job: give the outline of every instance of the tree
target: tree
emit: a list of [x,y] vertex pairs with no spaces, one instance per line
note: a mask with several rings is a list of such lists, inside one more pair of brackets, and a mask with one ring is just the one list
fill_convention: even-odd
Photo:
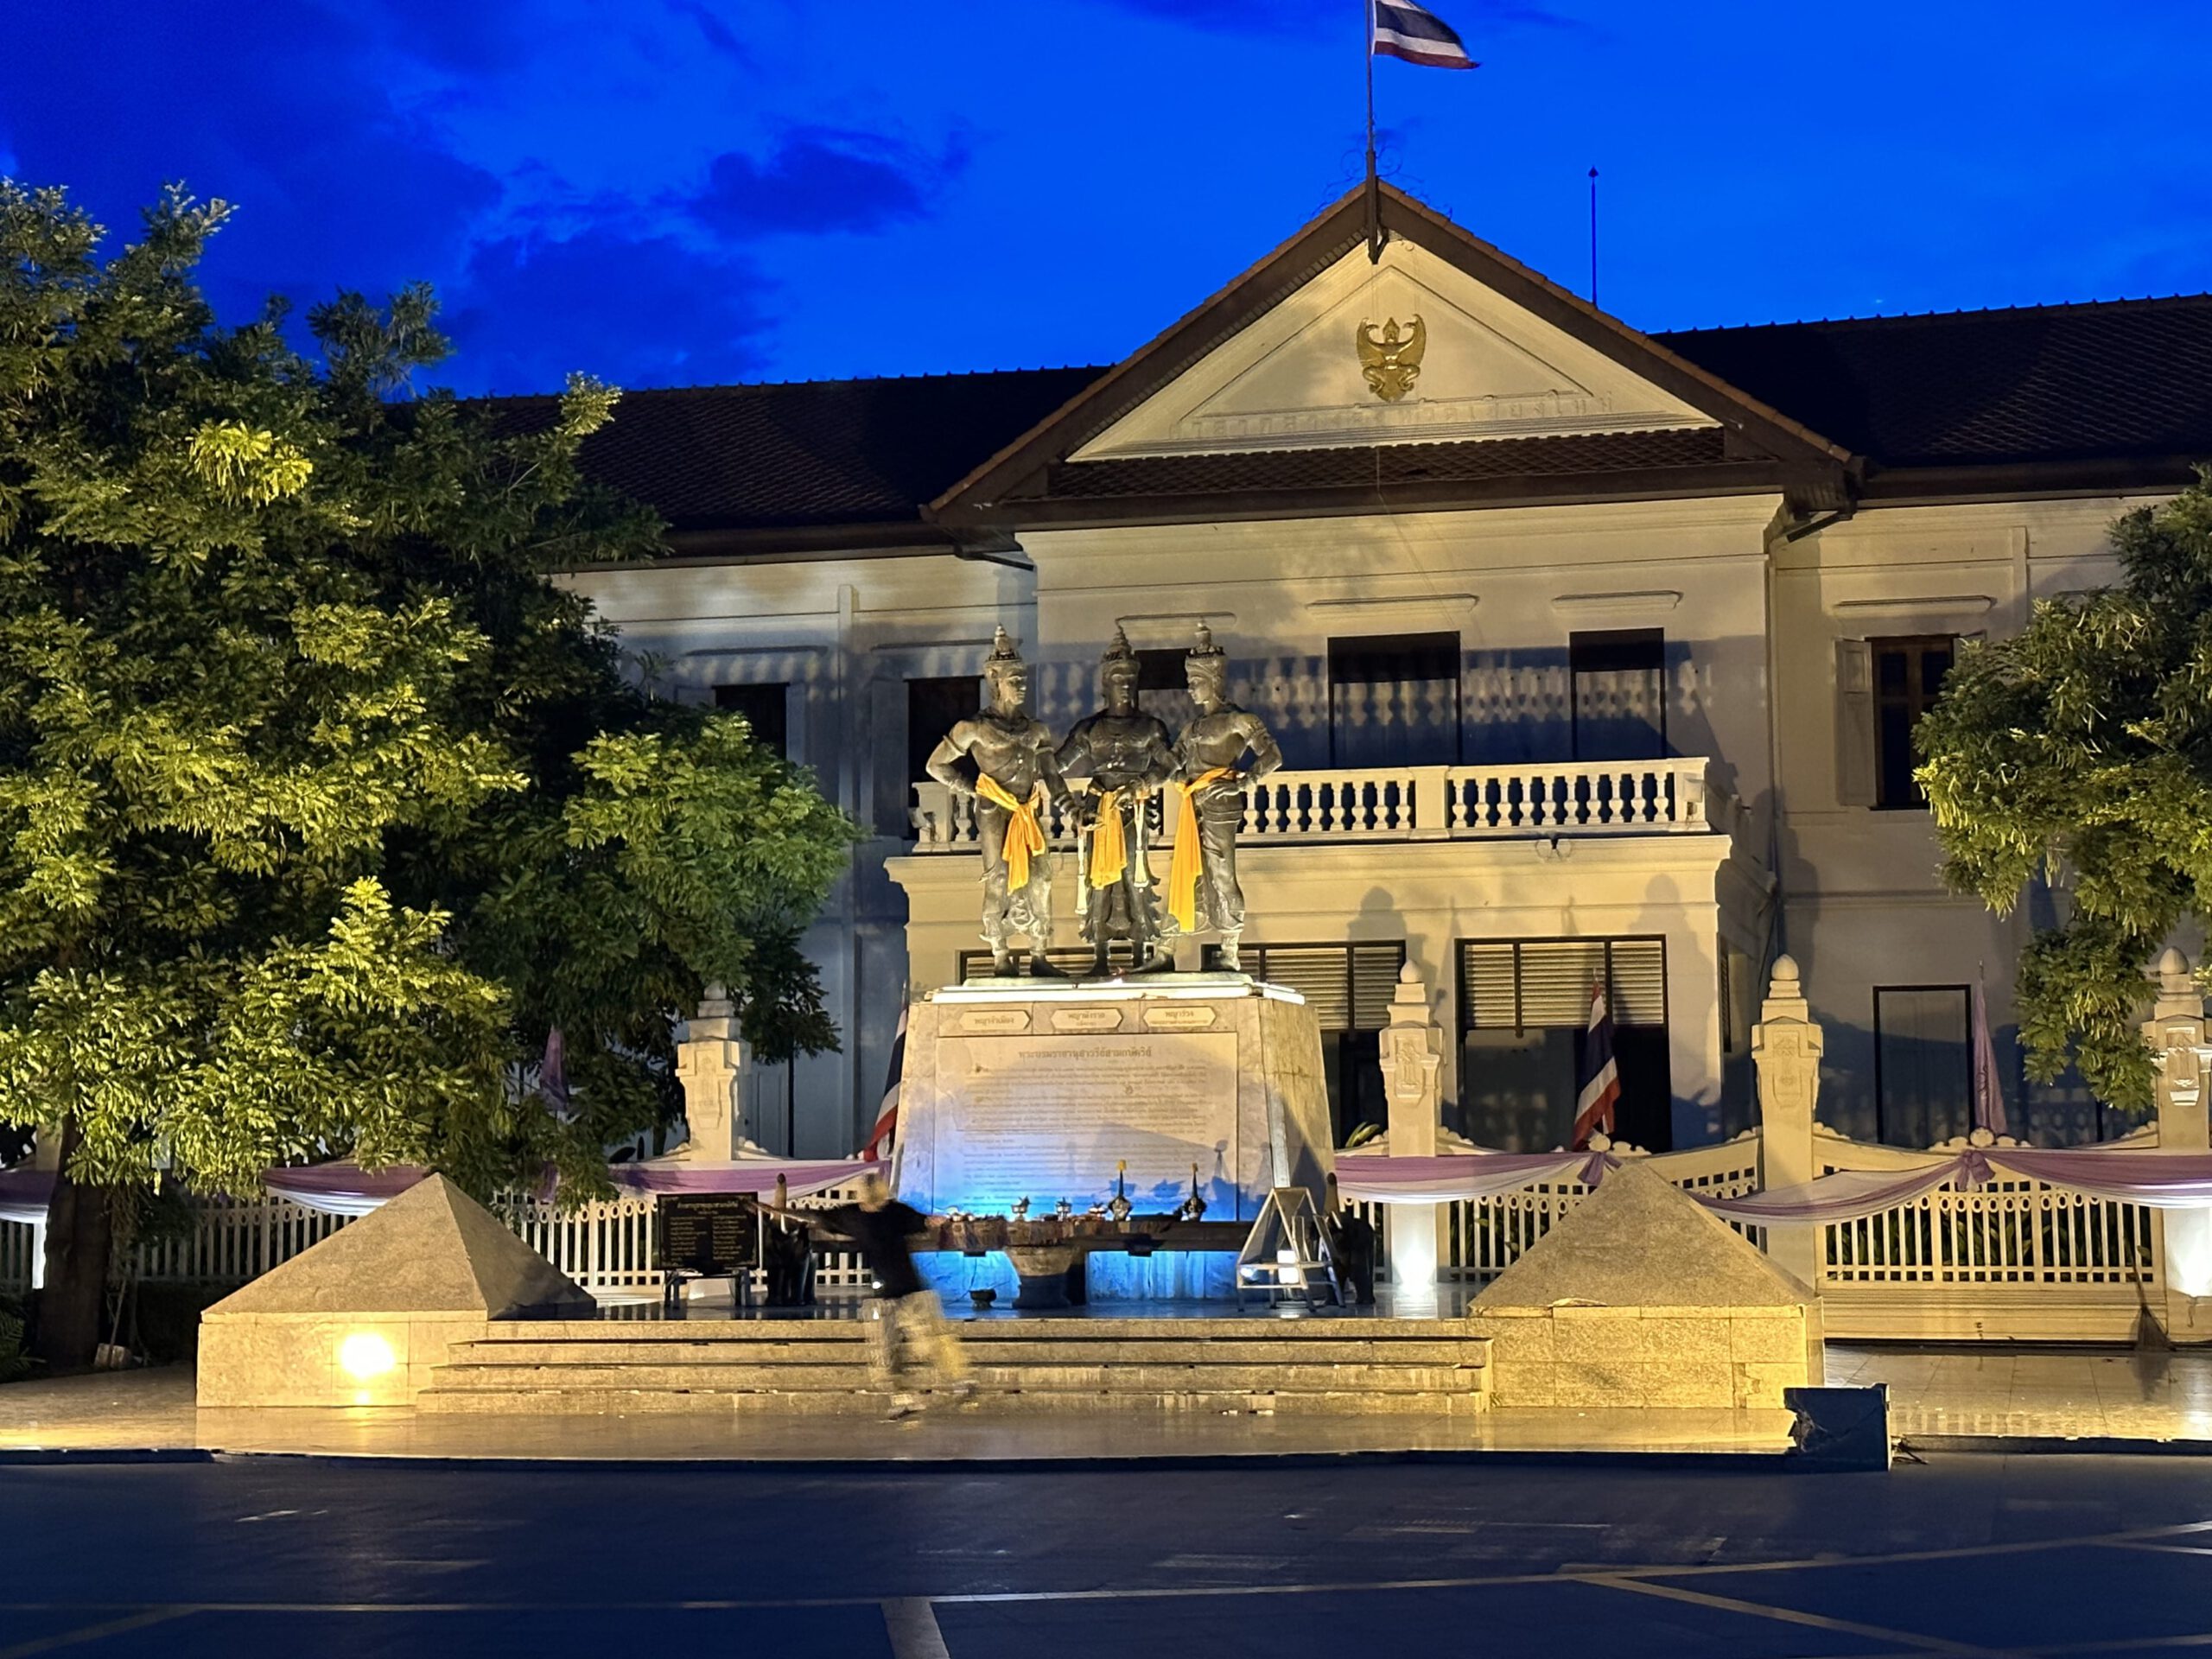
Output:
[[[836,1043],[797,939],[842,868],[854,830],[798,772],[751,742],[741,718],[656,701],[630,682],[614,638],[548,573],[566,563],[648,556],[662,543],[658,519],[586,484],[577,451],[616,409],[613,391],[578,378],[563,397],[485,408],[411,387],[445,353],[428,289],[409,289],[382,308],[347,294],[308,315],[319,363],[287,344],[282,305],[238,328],[219,326],[192,283],[194,265],[230,210],[171,191],[146,217],[143,238],[102,263],[102,232],[60,193],[0,183],[0,1119],[57,1139],[67,1168],[53,1210],[39,1346],[52,1364],[84,1364],[98,1337],[114,1217],[163,1178],[244,1194],[270,1164],[329,1157],[431,1163],[480,1192],[553,1162],[574,1196],[605,1189],[604,1147],[674,1112],[671,1016],[718,981],[740,999],[748,1033],[770,1057]],[[543,1065],[555,1031],[566,1065]]]
[[2062,906],[2062,919],[2033,938],[2020,963],[2016,997],[2030,1074],[2048,1082],[2072,1062],[2103,1099],[2139,1112],[2152,1102],[2152,1064],[2138,1030],[2148,992],[2145,969],[2177,927],[2212,921],[2212,468],[2170,504],[2122,515],[2111,531],[2125,579],[2110,590],[2039,603],[2018,638],[1964,651],[1914,737],[1924,759],[1916,773],[1935,816],[1948,884],[2007,912],[2033,881],[2049,881]]

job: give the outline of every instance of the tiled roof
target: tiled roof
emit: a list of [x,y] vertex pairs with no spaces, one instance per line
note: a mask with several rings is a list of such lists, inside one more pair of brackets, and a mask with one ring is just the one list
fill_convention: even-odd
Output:
[[[2212,456],[2212,295],[2171,299],[1687,331],[1652,337],[1701,368],[1882,467]],[[760,530],[920,524],[922,506],[1098,379],[1104,369],[1067,367],[929,377],[632,391],[583,452],[587,468],[602,480],[653,505],[678,530]],[[1480,480],[1714,464],[1723,460],[1717,430],[1706,429],[1054,463],[1047,473],[1052,496],[1089,499]],[[551,398],[503,399],[502,414],[526,422],[550,418]]]
[[1689,429],[1535,437],[1477,442],[1135,458],[1058,464],[1050,468],[1047,494],[1058,499],[1153,495],[1195,495],[1243,490],[1325,489],[1566,474],[1588,474],[1719,463],[1724,460],[1724,439],[1718,427]]
[[1773,404],[1815,430],[1885,467],[1948,466],[2171,456],[2212,457],[2212,295],[2173,298],[1748,327],[1655,334],[1652,338],[1748,394]]
[[[582,464],[598,480],[653,506],[678,531],[794,528],[919,521],[919,508],[986,455],[1032,427],[1103,371],[1075,367],[907,378],[639,391],[625,393],[611,422],[585,442]],[[524,423],[551,418],[553,398],[500,400],[501,416]]]

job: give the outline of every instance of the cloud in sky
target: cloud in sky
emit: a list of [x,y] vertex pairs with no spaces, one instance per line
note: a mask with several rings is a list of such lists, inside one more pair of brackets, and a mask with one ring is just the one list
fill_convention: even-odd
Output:
[[[211,297],[234,319],[283,290],[304,308],[343,285],[375,296],[423,278],[438,287],[461,351],[449,372],[461,389],[552,387],[572,367],[624,383],[937,371],[1116,359],[1203,299],[1358,177],[1363,106],[1357,10],[1340,0],[1052,0],[1009,30],[992,8],[842,0],[830,39],[812,0],[315,0],[229,7],[186,0],[12,0],[9,39],[47,44],[0,55],[0,167],[31,183],[62,183],[120,231],[173,178],[240,205],[205,267]],[[1644,328],[2212,287],[2212,127],[2173,118],[2197,100],[2196,60],[2172,46],[2201,24],[2202,0],[2148,0],[2089,14],[2055,0],[1865,0],[1840,36],[1829,13],[1748,4],[1660,9],[1643,0],[1437,0],[1485,66],[1470,76],[1388,63],[1375,76],[1387,168],[1471,230],[1578,289],[1588,281],[1587,168],[1602,169],[1605,302]],[[1763,103],[1762,92],[1808,73],[1851,95]]]
[[764,158],[734,151],[714,158],[704,188],[686,205],[693,216],[709,230],[737,238],[771,233],[864,232],[928,216],[937,192],[966,165],[966,148],[956,139],[938,154],[925,154],[906,143],[862,131],[804,126],[787,132]]

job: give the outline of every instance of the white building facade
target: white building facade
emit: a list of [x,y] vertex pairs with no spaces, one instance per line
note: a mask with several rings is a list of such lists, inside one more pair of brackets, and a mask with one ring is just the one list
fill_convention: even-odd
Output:
[[[1110,368],[632,394],[586,461],[675,524],[669,560],[573,574],[668,696],[741,709],[870,835],[810,939],[845,1051],[746,1074],[747,1130],[773,1151],[846,1153],[873,1122],[902,999],[971,969],[981,897],[971,821],[920,766],[946,726],[980,703],[980,666],[1001,625],[1036,664],[1034,711],[1060,732],[1095,707],[1096,658],[1119,626],[1144,657],[1143,701],[1174,726],[1187,711],[1180,659],[1201,620],[1230,655],[1231,697],[1268,721],[1286,762],[1253,796],[1242,857],[1248,967],[1302,989],[1323,1013],[1338,1133],[1385,1117],[1376,1044],[1402,963],[1421,968],[1457,1041],[1444,1058],[1446,1122],[1483,1144],[1532,1150],[1560,1143],[1572,1119],[1577,1039],[1595,980],[1610,986],[1624,1088],[1622,1138],[1659,1150],[1725,1138],[1751,1121],[1749,1032],[1768,963],[1785,949],[1802,965],[1827,1042],[1824,1116],[1859,1137],[1924,1146],[1966,1129],[1968,991],[1984,986],[2005,1057],[2012,964],[2037,906],[2001,920],[1942,888],[1906,735],[1964,640],[2016,631],[2034,601],[2115,580],[2106,531],[2119,512],[2168,499],[2212,445],[2212,394],[2172,369],[2177,336],[2212,347],[2212,302],[2201,299],[1641,336],[1397,193],[1385,191],[1382,257],[1370,261],[1360,200],[1349,197],[1125,362]],[[2116,1128],[2079,1090],[2027,1086],[2006,1076],[2016,1132],[2044,1142],[2092,1139]],[[1054,944],[1079,960],[1071,871]]]

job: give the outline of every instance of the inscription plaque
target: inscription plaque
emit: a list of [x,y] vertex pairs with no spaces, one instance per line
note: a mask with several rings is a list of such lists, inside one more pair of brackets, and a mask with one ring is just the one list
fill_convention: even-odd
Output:
[[1077,1033],[1096,1033],[1118,1030],[1123,1022],[1120,1009],[1109,1007],[1058,1008],[1052,1011],[1052,1023],[1055,1031]]
[[1213,1007],[1166,1004],[1148,1007],[1145,1011],[1145,1024],[1148,1029],[1161,1031],[1190,1031],[1208,1029],[1217,1022],[1217,1012]]
[[661,1198],[658,1207],[659,1258],[663,1270],[683,1269],[707,1277],[719,1277],[749,1269],[758,1264],[759,1230],[755,1210],[750,1199],[741,1194],[708,1194]]
[[1026,1008],[964,1010],[957,1017],[958,1028],[964,1033],[1014,1033],[1027,1031],[1031,1019]]
[[1238,1043],[1235,1033],[1109,1033],[940,1039],[938,1080],[945,1108],[936,1146],[935,1204],[996,1214],[1025,1195],[1041,1211],[1065,1197],[1080,1210],[1111,1197],[1117,1161],[1126,1160],[1128,1195],[1141,1212],[1172,1209],[1189,1193],[1194,1163],[1204,1187],[1230,1192],[1237,1169]]

